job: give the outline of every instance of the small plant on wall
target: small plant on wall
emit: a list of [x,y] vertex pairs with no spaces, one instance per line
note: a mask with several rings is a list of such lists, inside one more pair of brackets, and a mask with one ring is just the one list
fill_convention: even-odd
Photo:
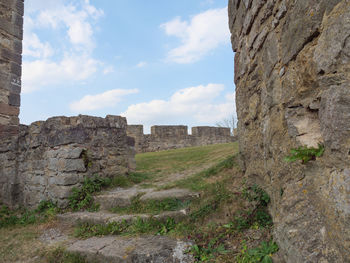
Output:
[[325,149],[323,144],[318,144],[318,148],[303,146],[299,146],[301,147],[291,149],[290,155],[285,157],[285,161],[290,162],[294,162],[298,160],[301,160],[303,164],[305,164],[310,161],[312,160],[316,160],[317,157],[321,157],[323,154]]

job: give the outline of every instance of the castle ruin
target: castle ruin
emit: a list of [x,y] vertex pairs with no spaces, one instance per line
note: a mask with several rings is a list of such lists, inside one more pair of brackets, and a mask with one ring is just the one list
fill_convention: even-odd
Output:
[[230,128],[201,126],[199,127],[192,127],[192,134],[188,135],[188,126],[151,126],[151,134],[144,134],[142,125],[128,125],[127,130],[127,134],[135,139],[135,149],[137,153],[148,152],[188,147],[209,145],[212,144],[229,143],[235,141],[236,137],[231,136]]
[[[268,192],[273,200],[270,209],[274,223],[274,236],[286,261],[292,263],[319,262],[350,262],[350,99],[350,2],[346,0],[229,0],[229,24],[232,36],[232,45],[235,52],[235,70],[236,98],[241,166],[250,182],[262,185]],[[291,150],[300,146],[317,147],[318,142],[324,144],[325,152],[322,157],[303,165],[301,162],[289,163],[284,160]]]

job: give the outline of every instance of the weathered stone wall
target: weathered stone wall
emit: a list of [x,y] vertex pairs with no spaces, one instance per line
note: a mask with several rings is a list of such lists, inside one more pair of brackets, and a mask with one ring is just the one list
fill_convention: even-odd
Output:
[[[72,188],[81,184],[85,178],[97,175],[104,177],[112,177],[126,175],[129,170],[135,168],[134,153],[134,140],[126,135],[126,119],[118,116],[109,116],[102,118],[81,115],[77,117],[54,117],[47,120],[33,123],[29,126],[21,125],[17,145],[9,145],[0,152],[1,167],[0,172],[1,183],[0,200],[9,206],[22,205],[29,207],[34,207],[42,200],[55,200],[61,207],[66,205]],[[8,160],[14,160],[8,164]]]
[[[274,223],[274,236],[287,262],[350,262],[350,81],[350,1],[343,0],[229,0],[229,22],[235,59],[236,102],[238,115],[239,144],[243,168],[250,181],[263,185],[272,197],[271,211]],[[300,163],[286,163],[283,158],[289,153],[291,148],[302,145],[315,146],[320,142],[325,144],[324,156],[304,165]]]
[[230,135],[230,128],[212,127],[205,126],[199,127],[192,127],[192,135],[188,135],[188,127],[183,125],[173,126],[151,126],[151,134],[143,134],[143,125],[128,125],[127,130],[127,134],[135,139],[135,149],[137,153],[148,152],[153,152],[163,150],[196,146],[200,146],[212,144],[227,143],[232,142],[237,139]]
[[22,59],[21,55],[22,51],[23,23],[23,19],[24,5],[23,0],[1,0],[0,3],[0,137],[7,136],[13,134],[17,134],[18,130],[19,118],[18,120],[20,102],[21,80],[21,63]]
[[[0,201],[4,198],[11,200],[15,200],[20,193],[18,189],[19,180],[16,176],[17,172],[17,161],[15,151],[18,146],[19,118],[18,120],[20,102],[21,80],[21,61],[23,29],[23,19],[24,5],[23,0],[1,0],[0,3]],[[6,153],[11,152],[11,154]]]

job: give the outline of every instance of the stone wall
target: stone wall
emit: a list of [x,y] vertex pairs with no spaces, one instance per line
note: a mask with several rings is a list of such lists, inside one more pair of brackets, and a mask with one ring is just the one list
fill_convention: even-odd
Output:
[[153,152],[163,150],[196,146],[200,146],[212,144],[226,143],[233,142],[236,138],[230,135],[230,128],[212,127],[205,126],[199,127],[192,127],[192,135],[188,135],[188,127],[183,125],[173,126],[151,126],[151,134],[143,134],[143,125],[128,125],[127,130],[127,134],[135,139],[135,149],[137,153],[148,152]]
[[34,207],[42,200],[53,200],[63,207],[67,204],[67,199],[73,187],[78,186],[83,182],[84,178],[96,175],[103,177],[112,177],[126,175],[130,169],[135,169],[134,153],[134,140],[126,135],[126,119],[118,116],[108,116],[104,118],[85,116],[81,115],[77,117],[56,117],[33,123],[29,126],[21,125],[17,142],[4,145],[0,152],[0,160],[2,165],[0,169],[0,200],[4,203],[11,206],[22,205],[28,207]]
[[[229,0],[229,24],[232,35],[232,45],[235,52],[235,67],[236,101],[238,116],[239,145],[243,168],[250,182],[259,183],[268,191],[272,198],[270,209],[274,223],[274,236],[279,245],[286,262],[350,262],[350,83],[350,2],[344,0]],[[325,152],[323,156],[306,164],[285,162],[284,158],[292,148],[300,146],[317,146],[318,142],[325,144]]]
[[2,0],[0,3],[0,137],[17,134],[18,130],[19,119],[18,119],[20,103],[21,79],[21,65],[22,59],[21,55],[22,51],[23,23],[23,19],[24,5],[23,0]]

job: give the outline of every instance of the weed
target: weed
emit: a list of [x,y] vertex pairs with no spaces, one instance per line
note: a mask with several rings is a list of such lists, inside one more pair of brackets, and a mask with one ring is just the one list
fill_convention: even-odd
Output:
[[96,192],[102,191],[102,187],[105,187],[111,185],[111,179],[109,178],[103,178],[96,176],[92,178],[85,178],[83,185],[79,188],[75,187],[72,189],[72,193],[69,197],[69,207],[75,211],[85,209],[95,210],[99,207],[93,204],[93,199],[92,194]]
[[87,262],[86,257],[79,255],[81,254],[68,252],[66,250],[60,247],[54,250],[49,252],[46,257],[48,262],[51,263],[85,263]]
[[271,256],[273,254],[277,252],[278,250],[278,245],[274,242],[273,241],[267,242],[263,241],[260,246],[256,248],[248,249],[246,244],[244,242],[240,255],[237,256],[236,261],[238,263],[260,263],[258,262],[267,263],[271,263],[273,262]]
[[112,212],[117,213],[145,213],[158,214],[165,211],[174,211],[185,208],[185,207],[189,206],[190,202],[191,201],[183,201],[176,198],[167,198],[163,200],[154,200],[144,201],[144,202],[140,200],[140,196],[136,196],[138,197],[133,198],[131,202],[131,205],[127,207],[118,207],[111,209]]
[[294,162],[298,160],[301,160],[303,164],[305,164],[311,160],[316,160],[316,157],[320,157],[324,154],[325,149],[323,144],[318,144],[318,148],[303,146],[299,146],[301,147],[291,149],[290,155],[285,157],[285,161],[290,162]]
[[244,198],[251,202],[253,201],[257,201],[259,206],[260,205],[263,206],[267,206],[270,201],[270,197],[269,196],[262,188],[255,184],[253,186],[244,188],[242,193]]
[[193,245],[191,248],[189,252],[193,255],[196,260],[201,262],[205,262],[209,260],[216,258],[216,254],[224,254],[228,252],[225,248],[223,244],[222,244],[215,246],[217,241],[216,239],[211,239],[207,247],[203,246]]
[[167,234],[175,229],[177,226],[173,218],[168,218],[166,222],[152,218],[146,219],[138,218],[134,221],[130,222],[125,221],[119,222],[114,222],[106,224],[100,224],[92,225],[87,223],[79,226],[75,229],[75,236],[85,238],[94,236],[115,235],[130,235],[150,233],[155,234],[160,234],[162,235]]
[[0,228],[5,227],[17,225],[21,225],[23,226],[39,222],[43,222],[48,219],[52,218],[57,214],[58,210],[57,205],[50,201],[41,201],[38,206],[37,209],[33,210],[21,209],[11,210],[6,206],[2,206],[0,209]]

